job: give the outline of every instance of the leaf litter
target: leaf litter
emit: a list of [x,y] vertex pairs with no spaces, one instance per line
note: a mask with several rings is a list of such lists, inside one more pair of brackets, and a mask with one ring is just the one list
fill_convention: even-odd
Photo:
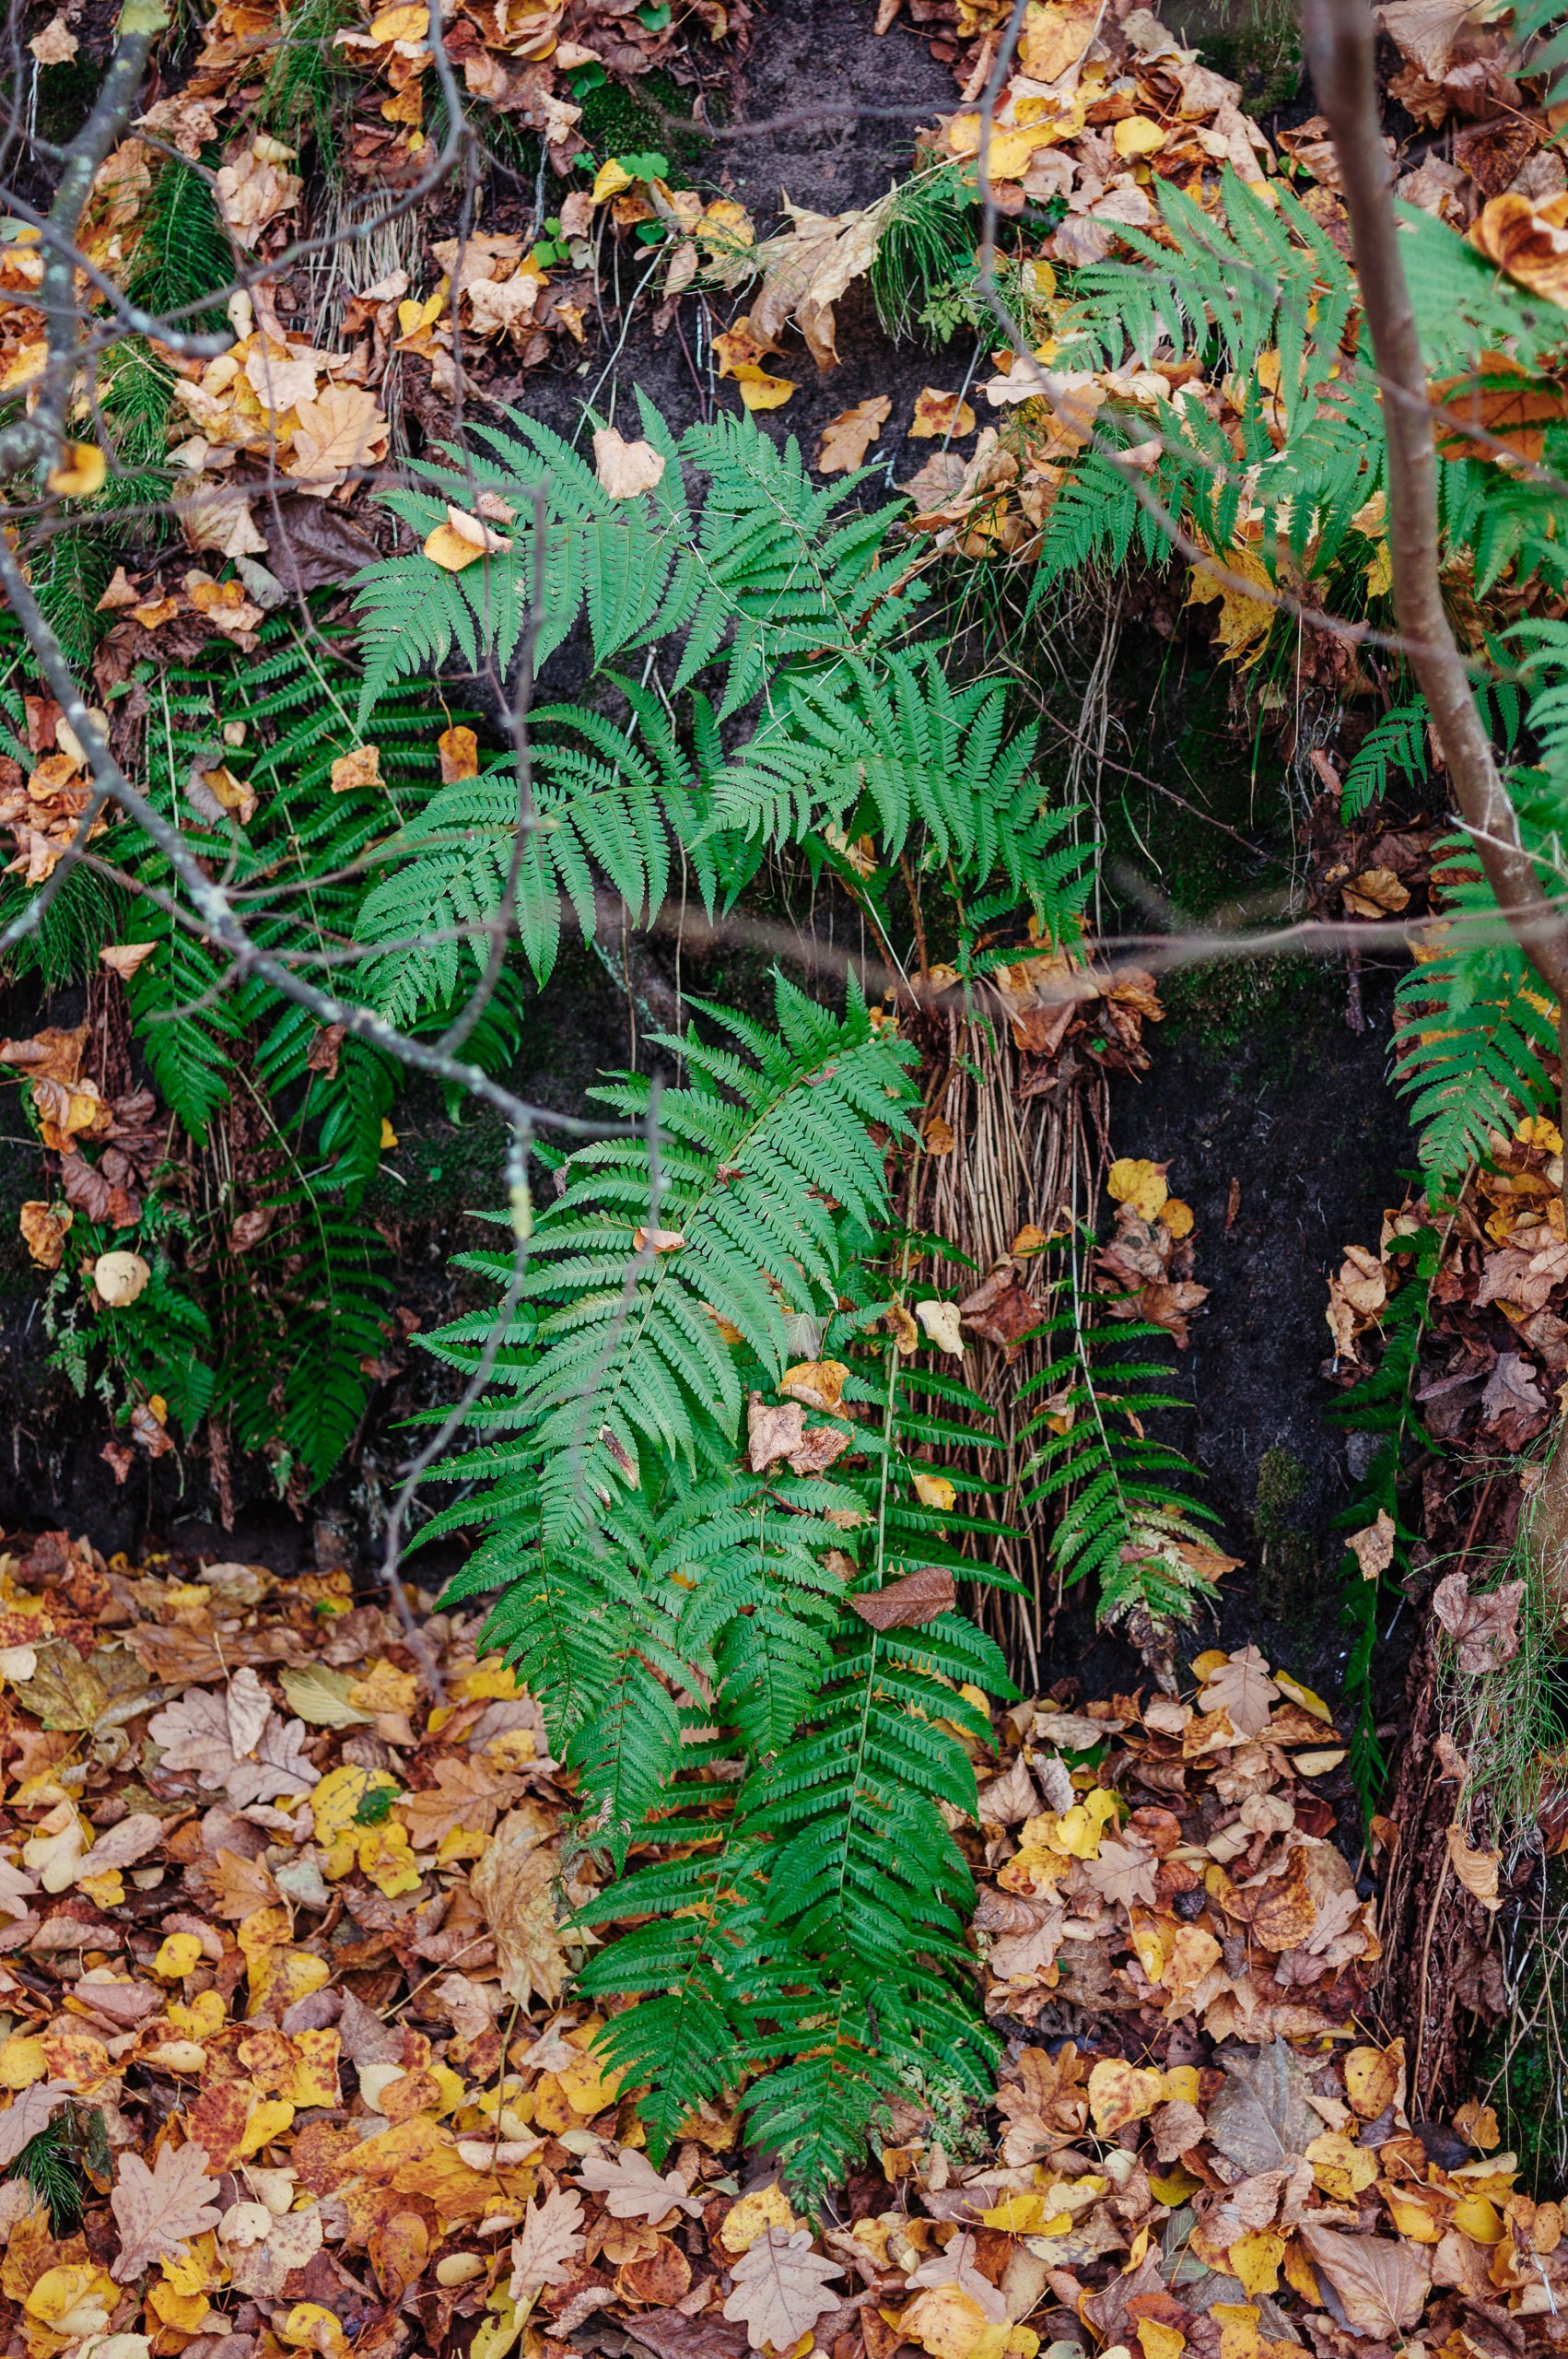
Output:
[[[1199,1657],[1192,1695],[1029,1700],[1000,1712],[977,1757],[978,1814],[954,1826],[977,1881],[976,1993],[1004,2046],[987,2108],[911,2086],[821,2221],[798,2216],[774,2161],[744,2153],[734,2101],[688,2119],[662,2168],[649,2161],[635,2090],[595,2058],[601,2019],[572,2000],[573,1918],[599,1871],[570,1837],[574,1781],[550,1755],[538,1708],[461,1614],[426,1620],[451,1700],[430,1708],[399,1624],[333,1572],[280,1583],[265,1568],[156,1555],[138,1567],[58,1532],[0,1562],[7,1802],[0,1842],[0,2303],[28,2359],[285,2359],[295,2351],[392,2359],[415,2348],[547,2359],[636,2344],[663,2359],[816,2349],[827,2359],[1024,2359],[1120,2351],[1129,2359],[1274,2359],[1304,2348],[1333,2359],[1407,2349],[1489,2353],[1544,2337],[1568,2288],[1557,2207],[1527,2200],[1484,2107],[1464,2107],[1437,2161],[1406,2112],[1404,2048],[1373,2033],[1377,1911],[1334,1841],[1335,1810],[1315,1784],[1343,1757],[1323,1704],[1253,1648]],[[55,2212],[26,2158],[90,2123],[72,2218]],[[1478,1890],[1487,1865],[1455,1832],[1455,1867]],[[899,1617],[921,1620],[942,1602],[913,1591]]]

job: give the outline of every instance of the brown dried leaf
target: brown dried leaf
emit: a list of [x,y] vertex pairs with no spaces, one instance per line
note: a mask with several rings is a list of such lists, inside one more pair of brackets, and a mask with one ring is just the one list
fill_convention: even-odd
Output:
[[1438,1583],[1432,1601],[1434,1616],[1456,1641],[1457,1667],[1470,1676],[1480,1676],[1494,1671],[1516,1654],[1520,1642],[1517,1616],[1525,1584],[1521,1581],[1504,1583],[1496,1590],[1479,1596],[1471,1595],[1463,1571],[1454,1571]]
[[126,2283],[158,2260],[178,2260],[187,2256],[188,2240],[217,2225],[223,2214],[211,2198],[218,2196],[218,2182],[209,2175],[206,2150],[193,2142],[178,2149],[164,2145],[151,2171],[135,2154],[122,2153],[111,2203],[123,2240],[121,2253],[110,2268],[116,2283]]
[[851,1596],[846,1602],[860,1619],[878,1630],[920,1626],[954,1609],[957,1593],[952,1574],[943,1568],[926,1567],[907,1575],[879,1590]]
[[1432,2280],[1417,2245],[1403,2239],[1398,2242],[1375,2236],[1349,2236],[1304,2222],[1297,2231],[1316,2268],[1334,2289],[1354,2332],[1389,2341],[1398,2339],[1419,2323]]

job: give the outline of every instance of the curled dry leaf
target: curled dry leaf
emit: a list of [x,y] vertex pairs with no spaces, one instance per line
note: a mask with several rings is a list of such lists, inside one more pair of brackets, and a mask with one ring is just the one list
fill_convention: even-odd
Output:
[[1363,1579],[1376,1580],[1392,1565],[1396,1532],[1395,1523],[1386,1510],[1379,1508],[1375,1523],[1349,1535],[1346,1544],[1357,1558]]

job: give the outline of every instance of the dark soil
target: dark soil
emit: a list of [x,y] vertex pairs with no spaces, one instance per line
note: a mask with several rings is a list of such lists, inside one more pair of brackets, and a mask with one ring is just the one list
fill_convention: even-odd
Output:
[[[1153,1070],[1112,1090],[1114,1151],[1169,1162],[1172,1187],[1197,1213],[1198,1277],[1211,1289],[1178,1375],[1194,1405],[1172,1423],[1224,1519],[1224,1544],[1245,1566],[1229,1579],[1214,1625],[1195,1632],[1191,1649],[1248,1640],[1330,1696],[1342,1653],[1332,1520],[1352,1495],[1343,1436],[1323,1424],[1326,1282],[1348,1241],[1372,1244],[1412,1151],[1404,1118],[1385,1086],[1392,979],[1368,980],[1366,1032],[1344,1027],[1342,975],[1319,967],[1260,985],[1255,973],[1221,970],[1170,998],[1181,1013],[1151,1039]],[[12,1246],[0,1264],[0,1405],[11,1440],[0,1458],[0,1522],[11,1531],[66,1522],[107,1550],[145,1546],[148,1535],[289,1568],[312,1557],[313,1529],[275,1500],[264,1465],[237,1468],[237,1529],[222,1532],[205,1461],[188,1457],[139,1465],[123,1489],[99,1455],[109,1430],[101,1403],[78,1400],[49,1359],[35,1274]],[[397,1256],[398,1297],[428,1327],[482,1296],[448,1262],[491,1235],[474,1216],[499,1199],[501,1139],[487,1120],[455,1127],[415,1091],[398,1116],[404,1146],[374,1207]],[[670,944],[568,941],[509,1081],[525,1097],[564,1112],[586,1113],[591,1082],[675,1015],[676,980]],[[881,107],[952,108],[954,83],[906,26],[876,41],[865,0],[795,0],[765,15],[731,91],[739,122],[794,113],[814,94]],[[909,162],[912,124],[860,119],[718,143],[685,176],[742,198],[765,235],[783,223],[782,199],[828,213],[872,203]],[[970,350],[889,346],[861,284],[837,308],[840,368],[821,377],[799,339],[775,366],[801,389],[765,426],[798,439],[809,457],[827,419],[871,394],[888,393],[893,410],[874,452],[891,488],[930,448],[905,444],[916,393],[926,384],[957,387]],[[677,430],[738,402],[732,383],[712,383],[673,326],[661,338],[639,314],[594,405],[631,432],[638,393]],[[430,1395],[431,1375],[416,1351],[408,1368],[374,1395],[356,1453],[316,1506],[332,1546],[345,1525],[367,1539],[404,1449],[397,1424]],[[1059,1621],[1044,1676],[1077,1673],[1094,1694],[1145,1677],[1129,1649],[1092,1637],[1085,1601],[1073,1601]],[[591,346],[589,362],[530,372],[515,397],[556,431],[574,438],[608,354]],[[766,1001],[766,960],[733,952],[685,963],[682,988],[712,991],[755,1007]],[[15,1238],[17,1206],[42,1190],[40,1156],[13,1139],[0,1139],[0,1235]],[[78,993],[60,993],[47,1010],[18,990],[0,1012],[10,1033],[79,1020]],[[1146,710],[1146,646],[1129,650],[1127,702]],[[498,186],[484,226],[503,229],[527,198]],[[1188,717],[1211,691],[1201,668],[1181,693]],[[576,664],[568,648],[544,687],[569,691]],[[1397,1647],[1379,1661],[1390,1702],[1398,1683]],[[1173,876],[1193,857],[1187,839],[1170,847]],[[433,1555],[420,1578],[433,1584],[450,1561]],[[1241,1206],[1225,1227],[1232,1180]]]

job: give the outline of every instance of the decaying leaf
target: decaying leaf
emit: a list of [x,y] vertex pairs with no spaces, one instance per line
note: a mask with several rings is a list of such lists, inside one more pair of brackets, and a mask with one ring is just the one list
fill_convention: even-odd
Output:
[[1457,1666],[1469,1676],[1484,1676],[1514,1658],[1520,1645],[1518,1614],[1525,1586],[1523,1581],[1504,1582],[1494,1590],[1472,1596],[1463,1570],[1447,1574],[1433,1592],[1432,1608],[1437,1620],[1454,1639]]
[[193,2143],[178,2148],[162,2146],[151,2171],[135,2154],[123,2154],[111,2201],[122,2239],[122,2251],[111,2267],[115,2282],[124,2284],[155,2261],[179,2261],[186,2256],[189,2240],[217,2225],[222,2214],[215,2201],[219,2183],[209,2175],[207,2156],[202,2146]]

